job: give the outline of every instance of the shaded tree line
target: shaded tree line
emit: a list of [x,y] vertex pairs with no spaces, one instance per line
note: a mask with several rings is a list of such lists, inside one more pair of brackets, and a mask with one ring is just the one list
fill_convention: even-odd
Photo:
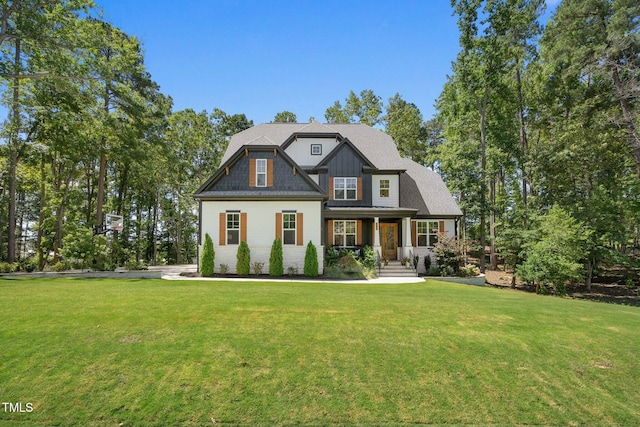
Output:
[[110,233],[108,264],[192,261],[196,251],[197,206],[190,196],[204,180],[215,171],[231,135],[253,125],[243,114],[229,115],[216,108],[212,112],[187,110],[172,112],[172,99],[162,94],[145,67],[140,43],[114,26],[94,17],[99,12],[93,2],[84,0],[60,1],[15,0],[2,2],[0,21],[0,88],[8,116],[0,127],[0,225],[0,261],[15,262],[28,260],[41,269],[60,260],[65,238],[92,237],[84,231],[104,223],[107,213],[123,216],[123,230]]

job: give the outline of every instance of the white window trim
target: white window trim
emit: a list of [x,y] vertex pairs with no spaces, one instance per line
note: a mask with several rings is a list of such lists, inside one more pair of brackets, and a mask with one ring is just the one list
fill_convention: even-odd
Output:
[[[388,179],[381,179],[379,182],[379,190],[380,198],[389,198],[390,196],[390,180]],[[385,181],[387,186],[384,189],[382,185],[383,181],[384,183]],[[386,196],[385,194],[384,196],[382,192],[384,190],[388,191],[387,192]]]
[[[358,239],[357,232],[358,232],[357,221],[355,220],[334,220],[333,225],[333,243],[332,241],[333,246],[344,247],[353,247],[357,246]],[[355,236],[354,237],[354,245],[347,245],[347,236],[351,235]],[[353,223],[354,233],[347,233],[347,223]],[[335,245],[336,235],[341,235],[343,244],[341,245]],[[336,225],[342,223],[343,233],[336,233]]]
[[[416,242],[414,242],[415,247],[427,247],[429,248],[434,246],[438,242],[432,242],[431,236],[436,235],[440,233],[439,228],[439,220],[434,221],[425,219],[426,220],[416,220]],[[426,223],[426,233],[418,233],[418,223]],[[426,246],[419,246],[418,244],[420,235],[426,235]],[[432,233],[430,227],[430,226],[435,225],[437,232]]]
[[[358,192],[357,177],[333,177],[334,181],[333,192],[334,200],[346,200],[353,201],[358,200]],[[349,190],[354,190],[354,197],[350,198],[347,196],[348,190],[347,184],[348,180],[353,180],[355,183],[355,188]],[[344,191],[344,197],[340,198],[336,197],[336,193],[341,190]],[[343,185],[340,187],[338,186],[338,182],[341,182]]]
[[[241,238],[240,234],[241,230],[241,216],[240,212],[227,212],[226,215],[225,234],[226,240],[226,244],[229,245],[239,245]],[[232,215],[237,215],[237,221],[238,227],[236,228],[229,228],[229,216]],[[237,231],[238,235],[238,243],[230,243],[229,240],[229,231]]]
[[[310,149],[310,154],[313,155],[322,155],[322,145],[320,144],[311,144]],[[316,151],[315,153],[314,148],[318,148],[319,149],[317,153]]]
[[[267,160],[265,159],[256,159],[256,181],[255,183],[256,187],[267,187]],[[264,185],[260,185],[259,183],[259,179],[260,175],[264,177]],[[261,167],[260,169],[261,164],[264,168],[264,171],[260,171]]]
[[[297,243],[297,212],[282,212],[282,244],[284,245],[295,246]],[[293,220],[294,228],[285,228],[285,215],[293,215]],[[293,231],[294,237],[292,243],[285,243],[285,231]]]

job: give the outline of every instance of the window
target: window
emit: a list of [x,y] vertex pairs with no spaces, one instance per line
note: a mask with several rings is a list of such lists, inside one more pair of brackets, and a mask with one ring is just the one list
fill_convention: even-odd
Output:
[[334,200],[357,200],[357,178],[334,178]]
[[311,144],[311,155],[321,155],[322,153],[322,145],[320,144]]
[[417,242],[415,242],[416,246],[433,246],[438,243],[439,225],[439,221],[416,221],[416,236]]
[[227,244],[232,245],[239,244],[240,240],[240,213],[227,213],[226,224],[227,233],[226,231],[227,238]]
[[296,212],[293,213],[283,213],[282,217],[283,219],[283,244],[288,245],[296,245]]
[[438,243],[439,224],[437,221],[429,221],[428,223],[429,237],[429,246],[433,246]]
[[383,179],[381,180],[380,181],[380,197],[383,198],[387,198],[389,197],[390,185],[390,181],[387,179]]
[[267,159],[256,159],[256,187],[267,187]]
[[356,232],[357,228],[355,220],[337,221],[334,220],[333,225],[333,236],[334,240],[333,242],[334,246],[341,246],[343,247],[356,246]]
[[425,221],[418,221],[416,224],[417,240],[416,245],[419,246],[428,246],[428,234],[427,229],[428,231],[427,222]]

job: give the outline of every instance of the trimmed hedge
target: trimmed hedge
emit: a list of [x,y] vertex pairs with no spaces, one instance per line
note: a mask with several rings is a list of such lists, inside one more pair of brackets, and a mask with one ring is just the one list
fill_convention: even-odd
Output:
[[213,241],[208,233],[206,233],[200,261],[200,272],[203,277],[209,277],[213,276],[214,272],[214,267],[215,253],[213,245]]
[[273,243],[272,246],[269,261],[269,276],[281,276],[284,274],[283,259],[283,251],[282,242],[280,238],[276,238]]
[[304,275],[308,277],[314,277],[318,276],[318,259],[316,247],[313,244],[310,240],[306,248],[305,258],[304,265]]
[[250,250],[247,243],[245,241],[241,241],[238,249],[237,254],[236,273],[239,275],[250,275]]

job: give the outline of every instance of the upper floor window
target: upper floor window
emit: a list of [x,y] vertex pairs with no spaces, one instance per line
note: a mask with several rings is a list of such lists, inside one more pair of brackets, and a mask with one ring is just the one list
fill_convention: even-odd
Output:
[[350,178],[334,178],[334,200],[357,200],[357,178],[353,177],[354,178],[348,177]]
[[294,212],[292,213],[283,213],[282,217],[283,219],[283,244],[288,245],[296,245],[296,213]]
[[381,179],[380,182],[380,197],[383,198],[387,198],[389,197],[390,185],[390,180],[388,179]]
[[311,144],[311,155],[321,155],[322,153],[322,145],[320,144]]
[[256,159],[256,187],[266,187],[267,183],[267,159]]

